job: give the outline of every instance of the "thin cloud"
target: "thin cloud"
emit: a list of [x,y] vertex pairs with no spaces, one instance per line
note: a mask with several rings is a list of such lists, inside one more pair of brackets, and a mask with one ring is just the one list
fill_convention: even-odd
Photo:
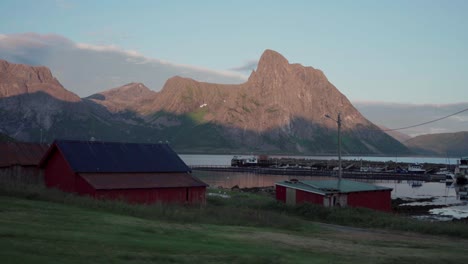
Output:
[[62,36],[53,34],[45,35],[34,33],[0,35],[0,58],[15,63],[47,66],[66,88],[83,97],[117,86],[115,76],[119,76],[121,81],[120,85],[135,81],[142,82],[150,88],[157,91],[162,88],[167,79],[177,75],[195,79],[199,81],[223,83],[229,84],[242,83],[248,78],[244,75],[234,71],[218,71],[190,65],[178,64],[147,57],[136,51],[123,49],[114,45],[95,45],[84,43],[76,43]]
[[[468,115],[459,115],[450,117],[448,118],[459,122],[468,122]],[[468,126],[467,129],[468,131]]]
[[251,72],[251,71],[256,69],[258,65],[258,60],[250,60],[240,66],[229,69],[232,71],[241,72]]
[[[352,103],[364,116],[375,124],[382,125],[390,129],[410,126],[428,121],[437,119],[457,112],[468,107],[468,102],[463,103],[445,104],[409,104],[385,102],[360,101]],[[425,134],[444,133],[448,133],[464,131],[468,131],[468,112],[464,112],[430,124],[398,131],[413,136]]]

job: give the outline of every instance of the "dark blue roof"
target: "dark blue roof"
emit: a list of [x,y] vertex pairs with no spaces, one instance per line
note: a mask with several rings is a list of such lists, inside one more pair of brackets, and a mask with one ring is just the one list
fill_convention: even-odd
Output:
[[135,172],[188,172],[191,170],[167,144],[145,144],[129,143],[107,142],[79,141],[60,141],[54,141],[54,144],[60,151],[75,172],[107,172],[112,173]]

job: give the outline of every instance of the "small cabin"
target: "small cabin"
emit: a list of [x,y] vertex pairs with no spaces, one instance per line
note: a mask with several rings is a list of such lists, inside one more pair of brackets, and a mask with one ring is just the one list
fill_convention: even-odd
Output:
[[309,180],[305,181],[293,180],[289,180],[276,183],[276,199],[291,205],[295,205],[307,202],[320,205],[327,207],[359,207],[372,209],[382,211],[391,211],[391,194],[392,188],[383,187],[365,183],[347,180],[336,180],[314,181]]

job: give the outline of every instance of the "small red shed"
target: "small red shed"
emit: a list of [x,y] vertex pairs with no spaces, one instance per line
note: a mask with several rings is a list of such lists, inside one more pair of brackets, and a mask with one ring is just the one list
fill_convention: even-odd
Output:
[[191,170],[167,144],[147,144],[83,141],[55,141],[51,146],[41,161],[40,165],[44,170],[46,187],[59,188],[64,191],[106,199],[120,199],[134,203],[178,203],[205,204],[206,184],[190,174]]
[[44,181],[43,176],[43,171],[38,166],[42,158],[49,148],[49,145],[35,143],[13,142],[0,142],[0,182],[8,184],[37,184],[42,185]]
[[306,202],[322,205],[326,207],[340,206],[341,207],[360,207],[383,211],[391,211],[391,194],[392,188],[377,186],[365,183],[347,180],[342,180],[338,187],[338,180],[314,181],[305,181],[291,180],[276,183],[276,199],[292,205],[300,204]]

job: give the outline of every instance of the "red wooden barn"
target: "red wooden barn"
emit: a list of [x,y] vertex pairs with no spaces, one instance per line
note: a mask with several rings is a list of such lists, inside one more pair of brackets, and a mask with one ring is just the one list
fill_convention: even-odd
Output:
[[71,141],[55,141],[51,146],[41,161],[40,165],[44,170],[46,186],[60,189],[67,192],[71,192],[103,199],[120,199],[135,203],[147,203],[162,202],[199,204],[205,202],[206,189],[208,185],[191,175],[191,170],[167,144],[146,144],[106,142]]
[[43,171],[38,167],[39,163],[49,147],[49,145],[33,143],[13,142],[0,142],[0,182],[10,184],[43,184]]
[[291,180],[276,183],[276,199],[289,204],[294,205],[307,202],[322,205],[326,207],[340,206],[343,207],[360,207],[383,211],[391,211],[391,194],[392,188],[382,187],[360,182],[346,180],[342,180],[338,189],[338,180],[314,181],[303,181]]

